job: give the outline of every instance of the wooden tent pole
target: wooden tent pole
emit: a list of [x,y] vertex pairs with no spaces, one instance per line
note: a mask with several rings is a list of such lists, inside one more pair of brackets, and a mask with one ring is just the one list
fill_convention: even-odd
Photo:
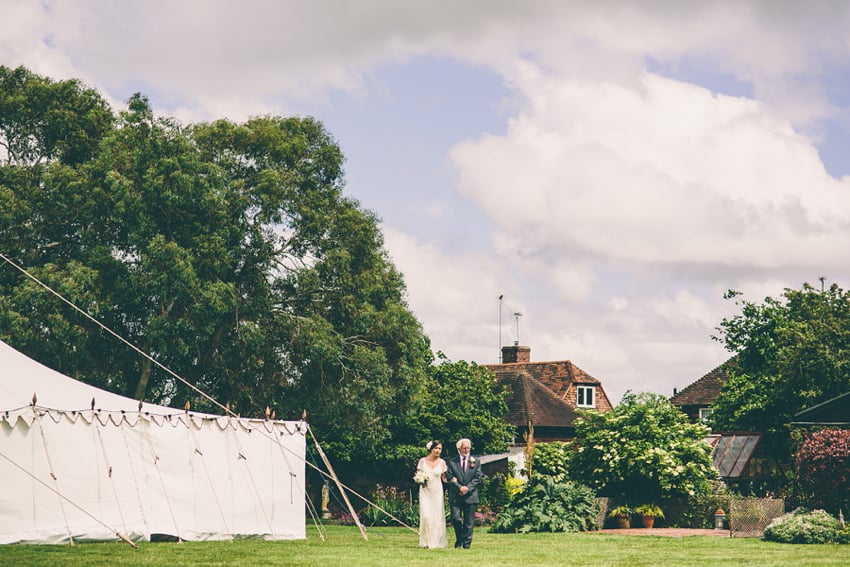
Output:
[[315,437],[310,429],[310,433],[319,454],[324,464],[327,468],[330,477],[334,482],[343,498],[346,505],[356,525],[357,525],[364,540],[368,541],[368,537],[366,533],[365,528],[360,521],[358,516],[350,501],[333,468]]

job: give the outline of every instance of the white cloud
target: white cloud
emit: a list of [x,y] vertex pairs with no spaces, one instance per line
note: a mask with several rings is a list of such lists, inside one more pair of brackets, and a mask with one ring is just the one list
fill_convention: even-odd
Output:
[[[848,68],[850,5],[840,1],[803,4],[789,1],[641,2],[534,0],[529,2],[376,0],[364,3],[195,0],[36,2],[0,1],[0,62],[57,78],[78,77],[119,102],[140,89],[183,121],[288,112],[297,103],[326,108],[336,93],[369,99],[394,89],[376,77],[383,65],[404,63],[425,55],[496,70],[516,96],[505,106],[516,110],[503,136],[474,131],[450,152],[459,178],[457,202],[445,197],[445,189],[386,198],[386,208],[418,209],[428,230],[439,225],[445,232],[420,241],[387,222],[386,243],[407,282],[411,305],[436,347],[455,359],[495,362],[500,333],[506,345],[517,335],[510,314],[521,311],[520,337],[531,346],[534,360],[569,358],[605,383],[615,402],[626,388],[671,393],[725,360],[725,351],[707,337],[734,305],[720,298],[725,288],[738,288],[754,301],[824,275],[832,282],[849,276],[850,179],[834,179],[826,173],[809,136],[819,135],[823,120],[840,116],[843,109],[827,96],[829,88],[847,89],[840,72]],[[751,89],[752,99],[714,94],[699,71],[726,75]],[[448,228],[461,198],[465,208],[477,207],[493,225],[464,220]],[[650,59],[689,78],[694,84],[664,78],[646,71]],[[394,139],[363,135],[357,144],[393,144]],[[486,229],[493,249],[482,254],[480,233]],[[499,294],[505,294],[504,320],[499,324]]]
[[549,76],[521,85],[529,104],[503,137],[487,136],[458,145],[451,154],[460,172],[460,191],[489,214],[497,228],[513,236],[515,246],[527,252],[544,249],[561,257],[585,253],[602,258],[663,264],[701,263],[772,266],[777,264],[818,265],[827,260],[850,259],[846,243],[850,237],[850,182],[840,182],[827,175],[813,145],[767,108],[751,100],[712,95],[707,90],[647,74],[638,86],[585,82]]
[[485,363],[498,361],[499,319],[499,296],[514,290],[502,289],[500,283],[510,279],[504,277],[503,268],[496,259],[485,256],[472,256],[442,251],[428,243],[419,242],[404,232],[393,227],[383,226],[386,246],[396,267],[404,274],[409,294],[409,305],[423,323],[425,333],[434,338],[432,348],[445,352],[452,360],[463,359]]
[[[25,63],[38,73],[93,79],[120,100],[139,88],[156,88],[165,96],[191,99],[210,116],[224,107],[234,119],[261,112],[271,100],[321,97],[329,90],[353,91],[370,87],[370,74],[382,64],[407,61],[420,54],[441,54],[498,69],[511,82],[523,80],[527,60],[549,72],[598,80],[640,80],[646,56],[674,63],[685,57],[712,65],[752,84],[761,98],[775,101],[802,122],[831,111],[814,79],[827,64],[846,58],[850,26],[850,7],[844,2],[820,2],[810,5],[762,0],[745,3],[730,0],[706,3],[669,1],[634,3],[546,0],[521,3],[435,0],[427,4],[410,0],[376,0],[358,3],[254,0],[247,5],[227,0],[127,0],[117,4],[108,0],[25,2],[4,0],[0,58],[7,64]],[[242,106],[225,102],[238,97],[244,98]]]

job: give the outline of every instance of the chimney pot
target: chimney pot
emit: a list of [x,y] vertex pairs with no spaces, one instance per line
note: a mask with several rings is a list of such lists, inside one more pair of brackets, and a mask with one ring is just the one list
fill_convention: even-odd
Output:
[[526,363],[530,362],[530,347],[524,346],[519,346],[517,343],[512,346],[508,346],[502,347],[502,363]]

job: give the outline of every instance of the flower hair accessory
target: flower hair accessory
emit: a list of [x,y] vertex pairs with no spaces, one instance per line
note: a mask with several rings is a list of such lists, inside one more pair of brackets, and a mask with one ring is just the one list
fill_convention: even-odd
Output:
[[434,446],[434,442],[433,441],[429,441],[426,445],[426,450],[430,451],[433,447]]

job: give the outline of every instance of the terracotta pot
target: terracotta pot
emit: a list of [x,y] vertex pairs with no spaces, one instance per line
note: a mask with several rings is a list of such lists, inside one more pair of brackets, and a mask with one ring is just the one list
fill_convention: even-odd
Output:
[[616,521],[618,529],[626,529],[630,528],[631,520],[631,516],[621,515],[616,517]]
[[644,515],[645,516],[641,516],[641,518],[642,524],[644,528],[652,528],[654,524],[654,520],[655,518],[654,516],[650,516]]

